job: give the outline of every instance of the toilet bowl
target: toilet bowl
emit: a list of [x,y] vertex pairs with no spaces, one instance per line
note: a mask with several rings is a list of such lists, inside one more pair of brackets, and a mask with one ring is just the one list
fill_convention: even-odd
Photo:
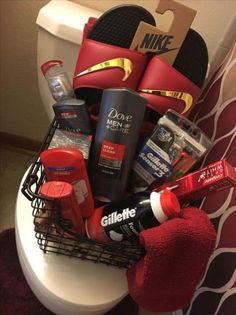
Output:
[[[125,270],[114,267],[88,261],[84,261],[77,258],[69,257],[52,253],[45,253],[39,248],[35,234],[32,213],[31,202],[26,199],[19,189],[16,202],[15,225],[17,251],[21,266],[26,279],[33,292],[43,305],[56,314],[67,315],[97,315],[104,314],[119,302],[128,292]],[[25,179],[26,173],[22,180],[21,187]]]
[[[22,269],[26,279],[33,292],[43,305],[56,314],[69,315],[96,315],[103,314],[109,310],[114,306],[128,293],[125,269],[120,269],[113,267],[82,260],[53,253],[44,253],[39,247],[35,236],[31,204],[19,190],[16,203],[15,226],[17,250]],[[37,20],[38,30],[38,38],[37,55],[39,88],[44,109],[52,121],[53,116],[52,105],[55,102],[52,97],[45,79],[40,71],[40,65],[49,60],[58,59],[62,60],[70,78],[72,78],[75,65],[82,37],[83,28],[89,17],[97,17],[102,13],[73,3],[70,1],[51,1],[40,10]],[[27,171],[21,182],[20,189],[27,174]]]

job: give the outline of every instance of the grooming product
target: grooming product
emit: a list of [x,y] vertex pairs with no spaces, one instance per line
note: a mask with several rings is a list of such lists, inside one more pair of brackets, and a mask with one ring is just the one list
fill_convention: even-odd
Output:
[[173,64],[174,61],[179,51],[187,33],[192,23],[197,12],[191,8],[190,8],[172,0],[160,0],[157,8],[156,12],[162,15],[167,11],[173,12],[173,21],[170,26],[167,32],[162,31],[157,27],[151,25],[145,22],[141,21],[130,46],[131,49],[135,49],[141,52],[146,53],[152,53],[158,55],[165,60],[168,64]]
[[161,185],[168,179],[177,179],[184,175],[207,151],[210,147],[211,143],[207,136],[193,123],[181,115],[169,109],[164,116],[160,118],[154,131],[146,141],[134,161],[131,183],[131,189],[136,192],[146,190],[151,184],[155,184],[155,188]]
[[41,68],[42,72],[46,79],[53,98],[54,98],[55,101],[59,101],[63,99],[75,98],[74,97],[74,92],[71,85],[68,75],[65,70],[63,66],[63,62],[60,60],[50,60],[41,65]]
[[155,188],[153,184],[152,188],[156,191],[161,191],[165,189],[168,189],[174,192],[178,198],[180,200],[184,202],[188,201],[197,200],[214,193],[236,186],[236,173],[232,165],[225,160],[220,160],[205,167],[195,172],[189,174],[177,180],[171,181],[159,187]]
[[83,155],[86,165],[88,164],[89,154],[92,140],[92,136],[73,131],[60,129],[56,128],[51,141],[49,145],[49,148],[69,148],[73,149],[80,150]]
[[[55,219],[55,224],[58,223],[61,228],[66,230],[70,230],[81,235],[84,235],[85,228],[81,213],[80,208],[77,202],[74,190],[71,184],[65,182],[59,181],[50,181],[43,184],[40,188],[40,195],[43,197],[48,198],[53,201],[58,208],[54,209],[54,210],[59,212],[52,215]],[[45,204],[49,203],[47,200]]]
[[170,147],[174,141],[174,135],[171,129],[165,126],[159,125],[154,130],[150,137],[146,141],[134,162],[132,177],[132,185],[135,192],[144,191],[149,187],[152,182],[158,181],[159,184],[164,182],[171,174],[172,170],[171,161],[168,153]]
[[90,135],[93,133],[87,107],[84,101],[75,98],[71,99],[62,100],[53,105],[53,109],[56,117],[59,124],[60,128],[69,130],[73,130],[81,133]]
[[109,204],[103,207],[96,209],[91,217],[86,220],[86,231],[89,238],[96,239],[102,241],[122,241],[128,238],[132,238],[137,237],[142,230],[154,227],[159,225],[171,217],[178,215],[180,207],[177,197],[171,192],[167,190],[162,193],[150,192],[145,192],[131,196],[123,200]]
[[57,102],[53,105],[53,109],[56,117],[59,124],[60,128],[65,129],[73,130],[81,133],[90,135],[93,133],[88,111],[86,104],[83,100],[77,99],[75,95],[67,74],[64,69],[62,61],[58,60],[52,60],[45,63],[41,66],[42,71],[47,81],[53,97]]
[[146,103],[145,99],[141,97],[133,90],[121,88],[115,89],[106,89],[103,93],[97,128],[94,140],[90,170],[93,192],[96,199],[107,202],[111,201],[115,201],[123,197],[126,190],[129,175],[139,135],[139,133],[143,120],[145,111]]
[[94,208],[94,204],[89,181],[83,155],[79,150],[62,148],[57,148],[55,149],[50,149],[43,151],[40,155],[40,159],[44,168],[45,173],[47,181],[63,181],[69,183],[71,183],[74,189],[77,200],[82,212],[82,217],[87,217],[92,214]]

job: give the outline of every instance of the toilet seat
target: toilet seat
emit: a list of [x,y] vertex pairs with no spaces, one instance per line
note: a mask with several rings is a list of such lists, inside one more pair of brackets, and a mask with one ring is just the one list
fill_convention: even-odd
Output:
[[[22,269],[29,285],[34,293],[43,305],[56,314],[67,315],[98,315],[103,314],[117,304],[122,298],[128,294],[127,282],[125,274],[126,270],[87,261],[83,261],[77,258],[63,256],[52,253],[46,253],[45,255],[38,245],[35,236],[31,204],[19,190],[16,203],[15,224],[17,250]],[[26,175],[22,179],[21,187]]]

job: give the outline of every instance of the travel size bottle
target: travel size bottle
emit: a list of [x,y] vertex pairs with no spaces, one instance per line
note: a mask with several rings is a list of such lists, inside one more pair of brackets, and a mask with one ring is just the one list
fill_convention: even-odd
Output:
[[89,169],[93,192],[95,199],[106,202],[120,200],[126,191],[128,179],[138,140],[139,135],[145,112],[146,106],[146,100],[133,90],[122,88],[106,89],[103,93],[96,132],[94,140]]
[[83,134],[92,134],[92,127],[87,107],[85,101],[76,98],[71,84],[68,76],[64,69],[62,61],[58,60],[52,60],[45,63],[40,67],[48,83],[49,88],[56,103],[52,106],[56,117],[59,124],[62,129],[72,129]]
[[180,205],[178,200],[174,193],[173,193],[168,190],[164,190],[162,193],[152,192],[144,192],[136,194],[117,202],[111,203],[105,206],[95,209],[91,217],[88,218],[86,222],[86,231],[89,238],[105,242],[110,241],[124,241],[122,240],[137,238],[139,234],[142,230],[158,226],[168,219],[179,215],[180,209]]

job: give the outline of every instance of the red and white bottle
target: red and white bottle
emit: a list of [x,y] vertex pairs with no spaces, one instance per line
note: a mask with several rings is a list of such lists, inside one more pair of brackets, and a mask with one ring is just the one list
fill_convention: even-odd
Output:
[[95,209],[91,217],[88,218],[86,222],[86,231],[89,238],[101,241],[122,241],[126,239],[137,237],[142,230],[158,226],[168,219],[179,215],[180,209],[180,204],[175,194],[167,190],[162,193],[152,192],[144,192],[133,195],[120,201],[111,203],[105,206]]
[[44,168],[46,176],[46,181],[63,181],[72,184],[74,189],[77,200],[82,212],[82,216],[85,218],[91,215],[94,210],[94,202],[91,190],[83,154],[79,150],[73,149],[58,148],[54,149],[50,149],[43,151],[40,155],[40,159]]
[[[50,181],[43,184],[40,188],[40,195],[43,197],[48,198],[53,201],[56,202],[59,207],[58,217],[60,220],[60,224],[59,224],[62,229],[68,230],[78,234],[83,235],[85,231],[85,228],[81,212],[75,196],[75,194],[72,185],[68,183],[59,181]],[[46,202],[46,206],[50,203]]]

